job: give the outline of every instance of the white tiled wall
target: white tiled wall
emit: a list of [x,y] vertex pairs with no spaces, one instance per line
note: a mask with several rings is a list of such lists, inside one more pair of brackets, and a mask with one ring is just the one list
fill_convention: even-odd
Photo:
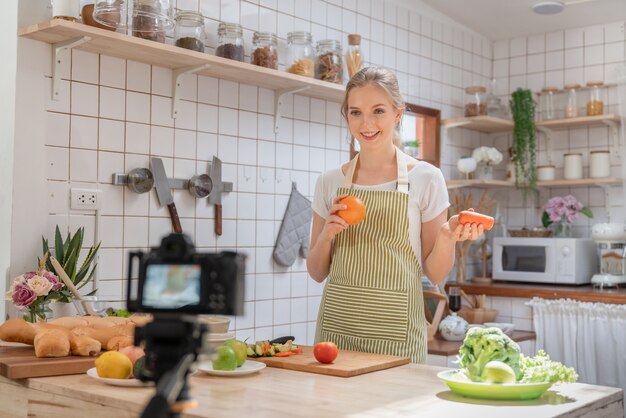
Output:
[[[121,307],[128,251],[156,246],[162,236],[171,230],[167,210],[159,207],[154,193],[138,195],[125,188],[111,184],[111,174],[148,166],[150,155],[163,158],[168,175],[183,179],[204,171],[215,154],[223,161],[223,180],[234,182],[234,191],[223,196],[223,235],[217,238],[213,231],[213,208],[184,191],[173,192],[184,231],[192,237],[201,251],[232,249],[247,254],[246,274],[245,315],[233,319],[231,327],[240,339],[259,339],[292,334],[301,342],[312,342],[322,287],[307,276],[304,260],[300,259],[289,269],[272,263],[273,245],[286,207],[292,180],[303,194],[311,198],[317,175],[348,160],[347,134],[340,115],[340,104],[297,95],[283,99],[279,134],[273,132],[274,92],[260,87],[190,74],[182,80],[179,116],[171,119],[172,70],[133,61],[76,50],[66,52],[61,67],[60,101],[50,101],[50,45],[21,38],[18,85],[17,138],[16,166],[30,167],[36,152],[43,168],[18,178],[14,209],[27,205],[31,194],[39,191],[46,196],[37,207],[38,216],[29,216],[15,209],[12,270],[16,275],[30,267],[40,251],[40,235],[51,237],[57,223],[63,230],[85,226],[88,244],[96,233],[94,213],[69,210],[69,190],[75,187],[100,189],[103,205],[97,232],[102,244],[98,274],[98,295]],[[407,102],[442,109],[444,117],[452,116],[462,105],[462,88],[467,84],[484,83],[491,77],[491,42],[463,27],[440,22],[425,14],[380,1],[325,1],[317,0],[243,1],[179,0],[178,8],[198,10],[206,17],[207,53],[213,53],[217,43],[217,25],[220,20],[242,22],[248,52],[253,30],[267,30],[278,33],[280,57],[285,57],[286,33],[293,30],[310,30],[316,40],[332,38],[346,42],[348,33],[361,32],[363,54],[368,64],[383,65],[395,70]]]

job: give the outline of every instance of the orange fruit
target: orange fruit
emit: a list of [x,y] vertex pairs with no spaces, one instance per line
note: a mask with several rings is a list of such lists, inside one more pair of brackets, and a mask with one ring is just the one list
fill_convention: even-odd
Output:
[[359,224],[361,222],[365,219],[366,212],[366,208],[362,200],[354,196],[347,196],[341,200],[337,203],[346,205],[348,207],[346,209],[338,211],[337,215],[346,221],[348,224],[353,225]]

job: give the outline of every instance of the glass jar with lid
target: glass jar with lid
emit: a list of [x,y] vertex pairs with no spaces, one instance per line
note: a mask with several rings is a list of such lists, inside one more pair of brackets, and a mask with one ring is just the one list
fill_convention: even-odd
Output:
[[541,120],[551,120],[556,119],[556,109],[555,105],[557,94],[559,90],[557,87],[547,87],[541,90],[541,96],[540,104],[541,108]]
[[464,109],[464,117],[480,116],[487,115],[486,94],[486,88],[483,86],[470,86],[465,88],[466,98],[466,103]]
[[241,25],[237,23],[220,22],[218,28],[218,46],[216,50],[216,55],[220,57],[231,59],[243,62],[244,60],[244,56],[243,33]]
[[604,107],[603,92],[604,92],[603,85],[604,85],[603,81],[590,81],[586,83],[589,88],[589,99],[586,106],[587,116],[603,115]]
[[204,21],[203,16],[197,12],[189,11],[179,11],[175,20],[175,45],[179,47],[200,52],[204,52],[204,42],[205,38]]
[[343,81],[343,72],[342,49],[341,43],[336,40],[330,39],[319,41],[317,47],[317,54],[315,62],[315,78],[320,80],[332,82],[341,84]]
[[71,21],[75,21],[78,19],[80,6],[80,0],[52,0],[52,12],[53,18]]
[[348,73],[348,77],[350,78],[360,70],[363,66],[363,61],[360,46],[361,39],[361,35],[357,34],[349,34],[348,37],[348,43],[349,45],[345,55],[346,65]]
[[312,35],[308,32],[302,31],[288,32],[287,58],[286,62],[287,68],[287,72],[308,77],[314,77],[314,66],[315,52],[312,41]]
[[564,113],[565,118],[571,118],[578,117],[579,113],[577,95],[578,90],[580,89],[580,84],[573,83],[567,84],[564,87],[567,93],[567,100]]
[[163,43],[165,42],[165,32],[174,26],[174,22],[171,17],[172,13],[172,9],[170,0],[135,0],[132,8],[132,34],[137,37]]
[[251,55],[251,63],[255,65],[267,68],[278,69],[278,63],[277,40],[276,34],[269,32],[255,32],[252,39],[254,52]]

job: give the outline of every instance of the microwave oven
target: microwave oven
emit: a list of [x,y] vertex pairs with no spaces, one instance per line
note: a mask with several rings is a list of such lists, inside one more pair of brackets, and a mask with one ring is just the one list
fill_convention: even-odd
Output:
[[515,281],[541,283],[566,284],[576,285],[590,283],[592,275],[597,272],[597,265],[598,261],[596,244],[592,239],[574,238],[537,238],[515,237],[495,237],[493,241],[493,279]]

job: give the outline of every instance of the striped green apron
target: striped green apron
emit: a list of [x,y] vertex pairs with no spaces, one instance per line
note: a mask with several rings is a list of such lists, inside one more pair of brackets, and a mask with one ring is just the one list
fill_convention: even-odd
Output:
[[361,224],[351,226],[336,236],[333,244],[330,271],[324,291],[319,312],[316,331],[316,341],[334,341],[340,349],[411,357],[411,362],[422,363],[426,360],[427,342],[421,279],[421,267],[409,240],[408,203],[408,182],[407,165],[404,154],[397,149],[396,155],[398,170],[397,191],[356,190],[351,188],[358,155],[350,163],[342,187],[338,188],[337,195],[350,194],[362,199],[366,207],[366,218]]

